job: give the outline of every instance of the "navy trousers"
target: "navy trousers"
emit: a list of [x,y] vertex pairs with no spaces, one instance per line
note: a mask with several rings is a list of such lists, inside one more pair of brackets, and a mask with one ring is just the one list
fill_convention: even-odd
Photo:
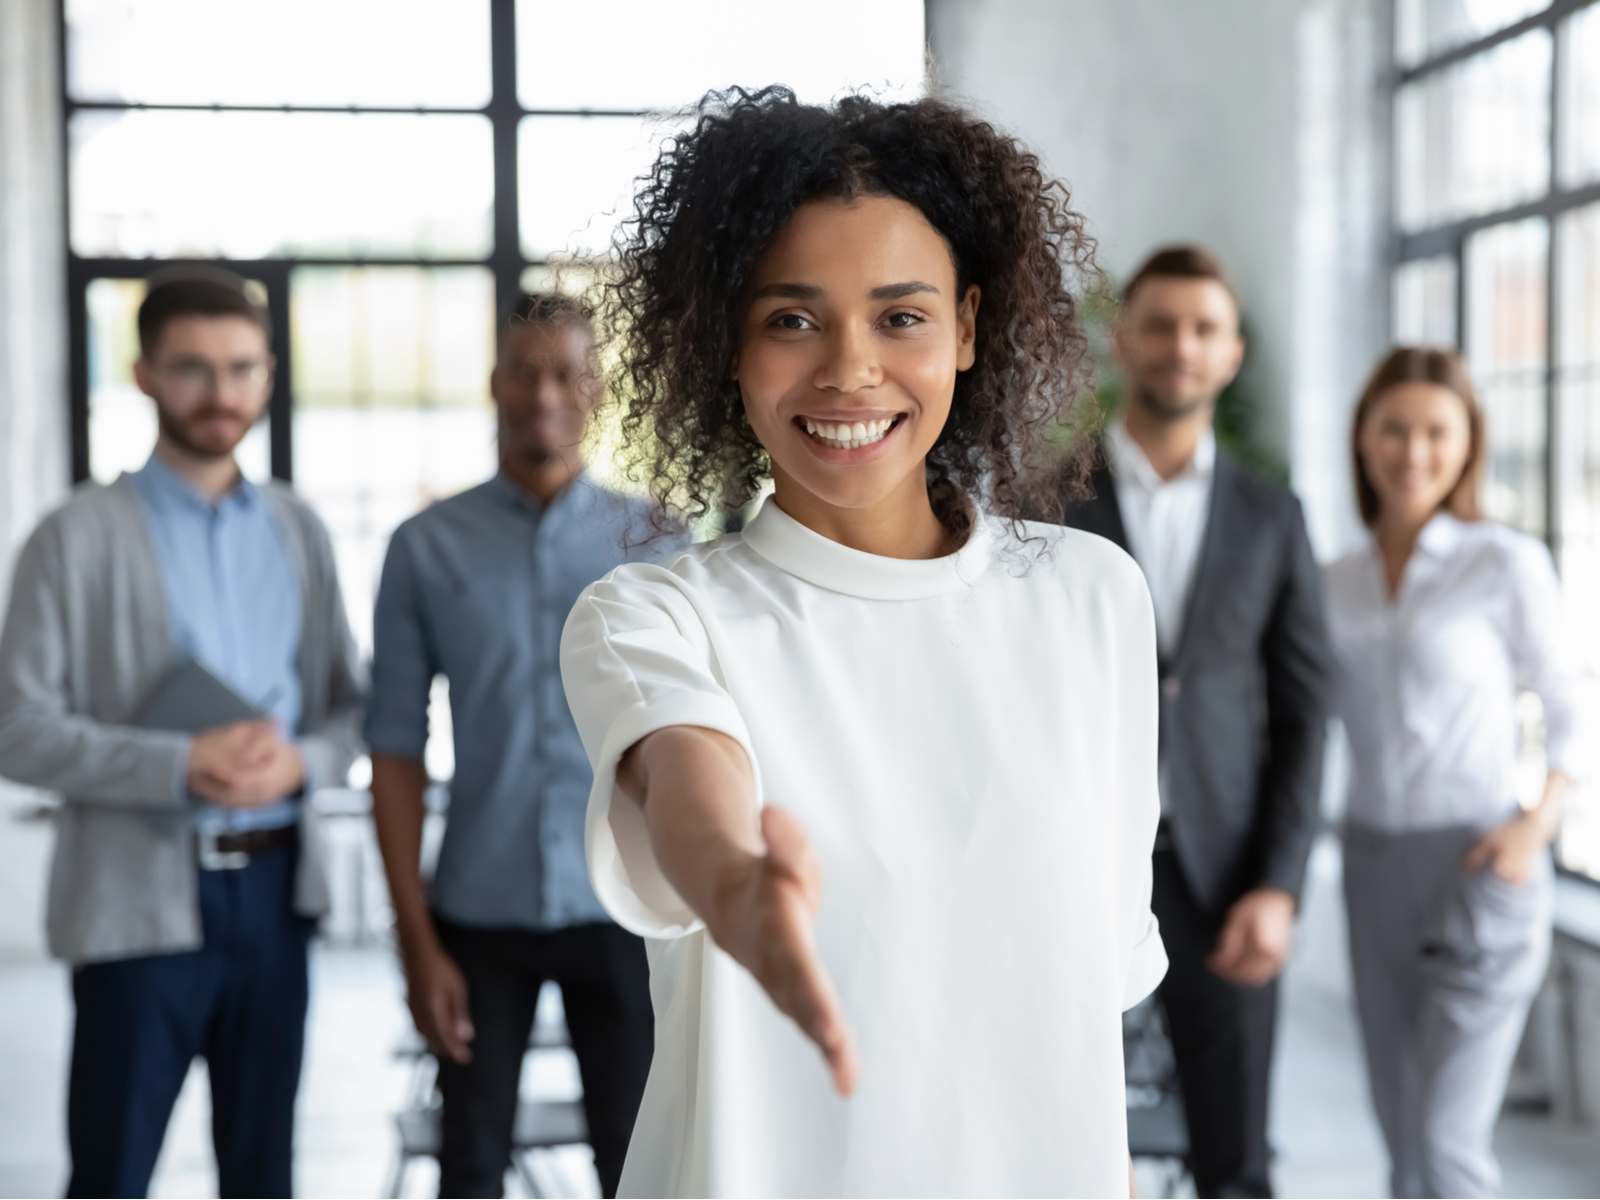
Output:
[[199,895],[204,944],[200,950],[96,963],[75,968],[72,981],[76,1013],[68,1096],[68,1138],[72,1167],[67,1196],[144,1197],[173,1107],[193,1059],[200,1055],[207,1063],[212,1099],[212,1131],[222,1197],[286,1197],[290,1195],[294,1106],[301,1068],[308,994],[308,941],[313,922],[293,914],[292,891],[297,854],[290,848],[258,854],[241,870],[199,872]]

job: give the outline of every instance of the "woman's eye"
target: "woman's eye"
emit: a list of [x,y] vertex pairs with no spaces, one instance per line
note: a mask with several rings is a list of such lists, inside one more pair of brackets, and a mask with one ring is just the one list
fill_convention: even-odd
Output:
[[781,313],[772,319],[771,323],[772,327],[786,331],[802,331],[811,326],[807,318],[797,313]]
[[890,328],[899,329],[907,329],[923,323],[923,318],[915,313],[907,311],[898,311],[890,314],[886,319],[886,323]]

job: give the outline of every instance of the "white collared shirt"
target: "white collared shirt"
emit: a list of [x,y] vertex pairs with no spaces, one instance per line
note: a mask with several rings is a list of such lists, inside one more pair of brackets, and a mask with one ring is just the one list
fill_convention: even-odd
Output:
[[1130,552],[1143,570],[1153,598],[1159,646],[1165,656],[1174,653],[1181,637],[1186,605],[1191,590],[1206,526],[1216,460],[1215,435],[1209,428],[1202,434],[1190,463],[1172,479],[1162,479],[1121,421],[1111,422],[1106,438],[1107,454]]
[[1573,652],[1563,635],[1560,586],[1547,548],[1538,540],[1490,522],[1463,522],[1441,511],[1425,526],[1401,579],[1397,595],[1391,602],[1376,541],[1326,566],[1325,575],[1330,631],[1337,662],[1337,708],[1349,737],[1353,762],[1347,816],[1369,826],[1395,831],[1498,822],[1514,810],[1518,693],[1530,690],[1543,701],[1548,765],[1576,778],[1582,776],[1583,739]]

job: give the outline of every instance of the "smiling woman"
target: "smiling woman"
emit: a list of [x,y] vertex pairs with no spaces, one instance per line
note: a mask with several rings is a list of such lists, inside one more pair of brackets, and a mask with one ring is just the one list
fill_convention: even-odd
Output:
[[[1551,951],[1552,877],[1548,848],[1567,797],[1590,769],[1590,738],[1557,576],[1547,547],[1528,535],[1483,519],[1478,495],[1489,437],[1472,382],[1461,359],[1448,349],[1398,346],[1376,367],[1355,409],[1350,445],[1360,514],[1372,540],[1326,567],[1326,590],[1337,669],[1337,708],[1352,747],[1342,862],[1352,977],[1374,1101],[1392,1163],[1392,1195],[1496,1195],[1501,1181],[1491,1139],[1528,1012],[1546,976]],[[1525,810],[1516,800],[1517,704],[1524,691],[1543,702],[1548,763],[1538,802]]]
[[1066,269],[1089,265],[1082,221],[1024,147],[954,107],[931,101],[887,105],[854,96],[825,109],[772,89],[712,96],[648,176],[618,247],[622,270],[609,291],[627,408],[623,425],[659,497],[698,514],[749,495],[769,471],[775,492],[743,531],[691,549],[667,564],[623,566],[580,595],[562,635],[562,681],[595,773],[585,828],[590,877],[607,912],[650,943],[657,1046],[620,1187],[638,1195],[1117,1194],[1128,1185],[1120,1014],[1156,986],[1166,961],[1149,903],[1156,817],[1155,645],[1150,601],[1138,568],[1107,540],[1021,519],[1040,432],[1074,396],[1084,344]]
[[956,379],[975,364],[975,325],[982,290],[972,282],[957,296],[957,273],[943,238],[914,206],[888,196],[818,200],[800,207],[755,266],[735,375],[750,430],[771,459],[773,476],[792,516],[840,541],[867,549],[850,535],[851,519],[896,492],[924,517],[925,555],[938,554],[948,532],[928,505],[922,465],[948,422]]
[[[943,526],[960,535],[968,518],[956,496],[986,494],[995,512],[1006,517],[1049,510],[1053,498],[1030,493],[1045,429],[1064,414],[1084,383],[1086,342],[1078,318],[1080,283],[1093,273],[1091,244],[1062,184],[1043,175],[1036,157],[993,127],[935,100],[886,106],[852,95],[831,110],[801,105],[784,88],[707,98],[693,132],[672,142],[646,178],[616,242],[621,271],[606,292],[605,323],[622,351],[614,395],[628,398],[623,426],[658,496],[694,517],[756,496],[764,479],[794,468],[782,441],[766,442],[759,429],[779,374],[803,373],[818,354],[843,349],[835,369],[848,372],[886,352],[875,368],[896,374],[914,360],[931,374],[903,393],[949,390],[940,411],[889,436],[907,442],[902,458],[927,457],[928,478]],[[868,414],[788,411],[834,426]],[[893,270],[924,253],[930,269],[913,275]],[[745,420],[751,385],[762,397]]]

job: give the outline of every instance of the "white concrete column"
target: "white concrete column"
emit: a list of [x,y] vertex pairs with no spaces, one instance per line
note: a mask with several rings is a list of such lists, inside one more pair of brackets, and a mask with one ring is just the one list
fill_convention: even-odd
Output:
[[1218,0],[1196,5],[1147,0],[1062,4],[1049,0],[929,0],[928,15],[936,85],[1022,138],[1070,188],[1099,243],[1100,262],[1122,278],[1157,245],[1196,241],[1216,251],[1239,285],[1252,340],[1247,362],[1260,442],[1285,463],[1306,505],[1314,542],[1323,556],[1341,549],[1356,528],[1347,475],[1345,423],[1357,384],[1381,349],[1387,324],[1387,103],[1384,75],[1389,59],[1389,2]]
[[[8,597],[13,555],[41,516],[65,497],[68,484],[65,283],[56,10],[49,0],[7,0],[0,4],[0,596]],[[34,956],[42,952],[44,877],[50,839],[48,826],[18,824],[17,815],[37,802],[39,797],[0,783],[0,957]]]

